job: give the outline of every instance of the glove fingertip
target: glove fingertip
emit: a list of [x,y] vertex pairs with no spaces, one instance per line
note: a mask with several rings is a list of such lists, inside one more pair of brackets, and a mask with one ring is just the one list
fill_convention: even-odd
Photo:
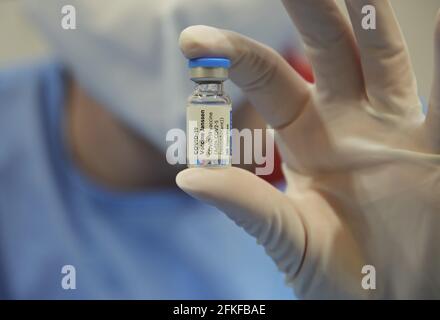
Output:
[[225,42],[220,40],[224,38],[221,32],[216,28],[208,26],[202,25],[194,25],[186,28],[182,31],[179,37],[179,45],[182,52],[186,58],[195,58],[201,56],[209,56],[213,54],[213,51],[216,54],[222,54],[222,46],[221,44]]
[[176,176],[176,182],[177,186],[185,191],[186,190],[190,190],[192,186],[193,187],[198,184],[202,177],[200,177],[200,170],[196,168],[190,168],[180,171]]

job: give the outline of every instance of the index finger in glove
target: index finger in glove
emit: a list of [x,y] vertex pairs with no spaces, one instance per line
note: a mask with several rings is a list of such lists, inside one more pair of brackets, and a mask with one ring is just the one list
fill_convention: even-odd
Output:
[[182,52],[188,58],[193,58],[207,56],[223,56],[231,59],[232,65],[230,72],[230,79],[242,89],[254,106],[270,125],[274,128],[286,126],[295,120],[306,105],[310,97],[310,91],[307,82],[301,78],[279,54],[271,48],[237,33],[229,31],[206,26],[191,26],[182,31],[179,41]]

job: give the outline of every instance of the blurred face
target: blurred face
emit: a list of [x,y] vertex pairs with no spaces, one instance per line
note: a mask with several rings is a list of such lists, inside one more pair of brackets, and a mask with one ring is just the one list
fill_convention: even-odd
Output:
[[[277,49],[284,49],[288,38],[290,44],[293,40],[293,33],[291,24],[279,1],[254,0],[226,1],[181,0],[177,1],[143,0],[24,0],[31,16],[40,28],[60,60],[70,68],[76,78],[87,93],[103,105],[127,125],[162,150],[166,149],[166,134],[171,129],[177,128],[184,129],[185,120],[185,102],[192,89],[185,60],[178,45],[179,34],[185,27],[195,24],[208,24],[234,30],[255,38]],[[62,29],[63,20],[69,12],[65,6],[76,9],[76,29]],[[227,81],[226,90],[234,101],[233,105],[242,98],[240,90]],[[266,15],[269,8],[273,15]]]
[[[44,34],[60,60],[67,65],[86,92],[130,127],[159,148],[165,148],[165,133],[172,128],[183,128],[185,108],[182,104],[188,91],[182,78],[187,74],[184,61],[177,46],[177,39],[167,38],[165,33],[174,28],[173,22],[162,17],[159,19],[155,10],[163,2],[138,0],[119,0],[115,1],[99,0],[46,0],[43,7],[38,1],[28,0],[26,4],[29,12]],[[62,29],[62,14],[73,14],[65,8],[66,4],[74,8],[76,15],[76,29]],[[181,28],[175,28],[177,35]],[[174,76],[180,73],[181,77]]]

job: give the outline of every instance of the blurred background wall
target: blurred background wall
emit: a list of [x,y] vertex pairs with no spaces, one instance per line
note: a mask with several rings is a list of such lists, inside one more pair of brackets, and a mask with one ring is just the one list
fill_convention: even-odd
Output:
[[[45,55],[48,51],[47,47],[21,11],[22,4],[20,0],[0,0],[0,67],[14,64],[27,59],[34,58]],[[34,0],[43,2],[45,0]]]
[[[433,64],[433,33],[436,13],[440,7],[440,0],[392,0],[393,5],[407,40],[415,70],[419,83],[420,94],[425,98],[429,95],[432,76]],[[21,11],[21,0],[0,0],[0,68],[2,67],[19,63],[24,60],[35,58],[48,54],[48,48],[23,15]],[[39,1],[43,4],[45,0],[34,0]],[[342,0],[337,1],[342,4]]]

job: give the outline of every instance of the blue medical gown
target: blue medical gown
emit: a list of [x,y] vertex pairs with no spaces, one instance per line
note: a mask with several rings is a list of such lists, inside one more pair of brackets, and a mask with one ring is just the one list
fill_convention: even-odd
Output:
[[[261,299],[294,298],[292,289],[285,286],[282,275],[261,247],[254,240],[216,209],[194,200],[175,187],[137,194],[112,192],[92,183],[75,168],[66,151],[63,134],[63,111],[64,93],[62,69],[57,63],[46,62],[0,71],[0,294],[1,298],[82,299]],[[76,273],[76,290],[64,290],[61,285],[64,275],[61,271],[64,265],[74,265]]]

